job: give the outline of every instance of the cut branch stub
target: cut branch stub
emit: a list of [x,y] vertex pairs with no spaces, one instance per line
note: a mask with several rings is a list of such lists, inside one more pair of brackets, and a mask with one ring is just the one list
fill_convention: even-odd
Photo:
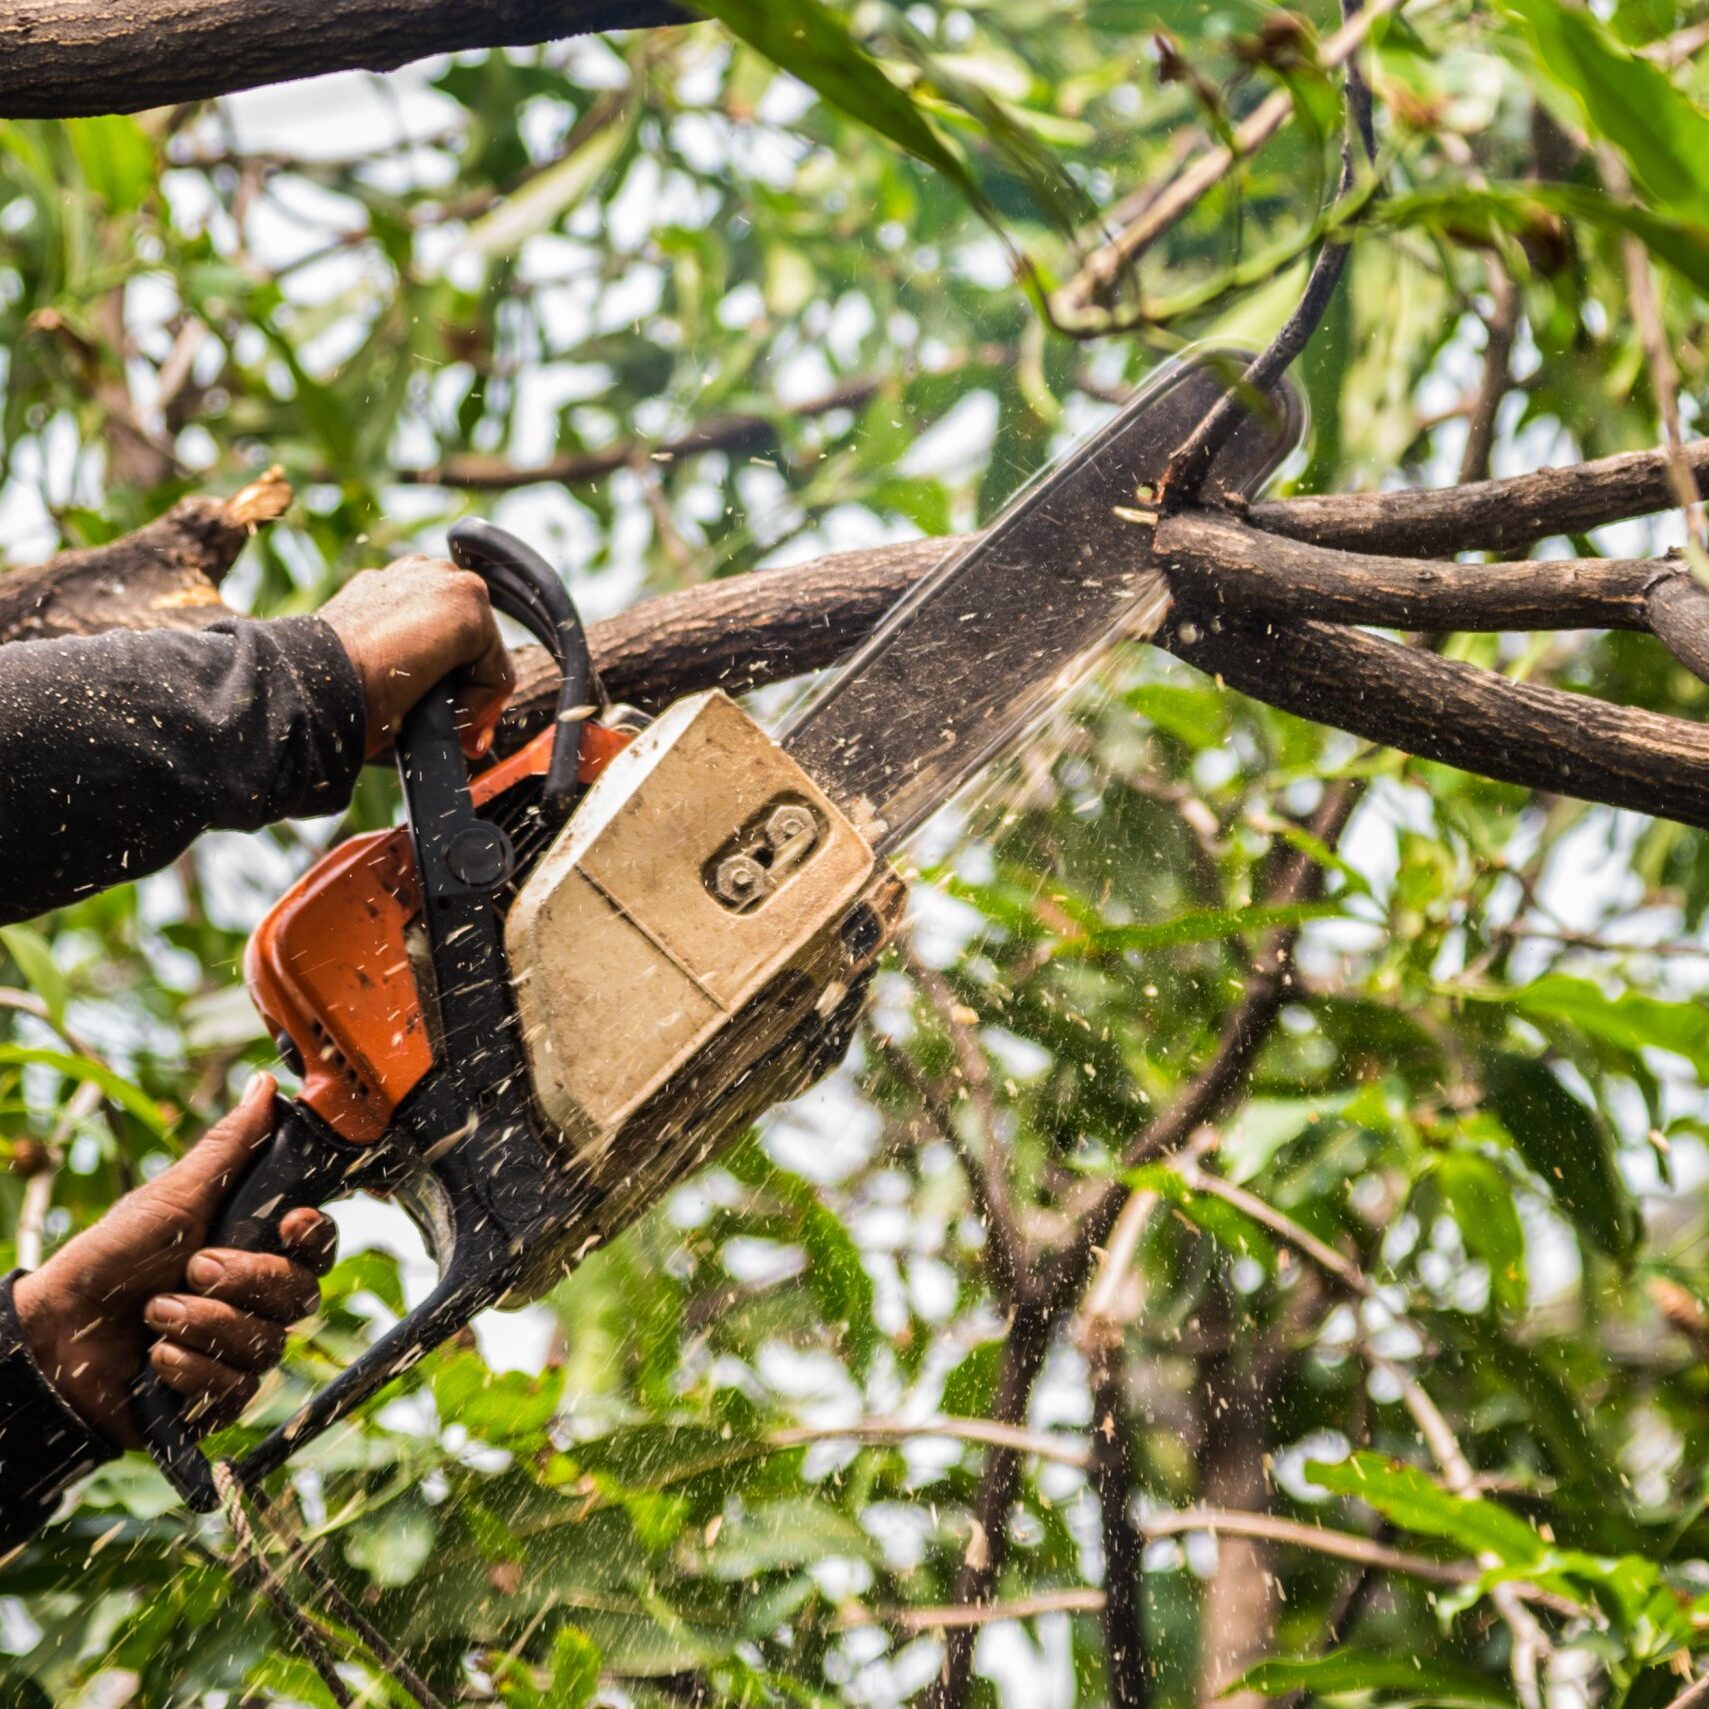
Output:
[[189,497],[149,524],[106,545],[61,553],[42,564],[0,575],[0,641],[90,635],[118,627],[196,629],[232,614],[219,598],[218,587],[255,528],[280,516],[291,501],[291,486],[276,466],[229,499]]

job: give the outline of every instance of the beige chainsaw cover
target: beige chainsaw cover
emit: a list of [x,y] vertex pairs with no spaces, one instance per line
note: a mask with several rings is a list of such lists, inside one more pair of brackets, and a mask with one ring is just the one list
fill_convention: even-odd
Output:
[[865,840],[812,779],[726,695],[714,691],[676,703],[615,759],[588,791],[568,826],[522,887],[506,921],[506,943],[537,1105],[583,1165],[620,1199],[650,1196],[700,1159],[666,1156],[721,1101],[753,1115],[753,1096],[729,1096],[803,1019],[835,1010],[890,932],[897,909]]

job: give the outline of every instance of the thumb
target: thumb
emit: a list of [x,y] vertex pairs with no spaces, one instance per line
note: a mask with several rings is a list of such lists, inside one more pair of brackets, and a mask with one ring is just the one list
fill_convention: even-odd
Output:
[[271,1074],[260,1073],[250,1081],[238,1106],[210,1128],[182,1158],[153,1180],[144,1192],[157,1192],[181,1214],[210,1222],[229,1190],[261,1143],[273,1132],[275,1121],[273,1099],[277,1084]]

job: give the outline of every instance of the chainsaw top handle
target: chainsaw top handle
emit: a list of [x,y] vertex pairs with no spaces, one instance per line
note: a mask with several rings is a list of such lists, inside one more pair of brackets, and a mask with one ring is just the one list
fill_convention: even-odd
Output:
[[557,735],[543,790],[544,805],[555,814],[566,814],[577,796],[578,732],[599,697],[585,630],[561,581],[539,553],[506,531],[479,518],[465,518],[449,531],[450,554],[456,565],[485,579],[494,606],[524,626],[551,655],[562,676],[556,712]]

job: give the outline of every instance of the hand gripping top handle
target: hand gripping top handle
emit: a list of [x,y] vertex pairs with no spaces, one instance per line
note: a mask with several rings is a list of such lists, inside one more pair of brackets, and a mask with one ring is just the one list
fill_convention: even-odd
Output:
[[[299,1205],[319,1206],[363,1188],[406,1190],[422,1201],[442,1275],[431,1295],[237,1466],[240,1481],[254,1483],[508,1290],[540,1234],[577,1210],[586,1192],[536,1134],[528,1118],[527,1079],[494,897],[511,875],[514,858],[507,834],[474,809],[448,681],[430,691],[405,720],[395,745],[414,854],[437,1011],[433,1066],[401,1105],[389,1131],[375,1145],[352,1144],[303,1104],[281,1099],[274,1136],[237,1181],[207,1236],[207,1245],[278,1254],[280,1217]],[[563,585],[538,556],[495,527],[467,521],[451,531],[453,557],[488,581],[495,606],[523,624],[548,648],[564,672],[551,762],[542,803],[554,816],[566,816],[575,799],[580,729],[595,687],[584,634]],[[212,1473],[179,1397],[146,1366],[134,1389],[134,1415],[149,1450],[189,1506],[207,1512],[218,1503]]]

